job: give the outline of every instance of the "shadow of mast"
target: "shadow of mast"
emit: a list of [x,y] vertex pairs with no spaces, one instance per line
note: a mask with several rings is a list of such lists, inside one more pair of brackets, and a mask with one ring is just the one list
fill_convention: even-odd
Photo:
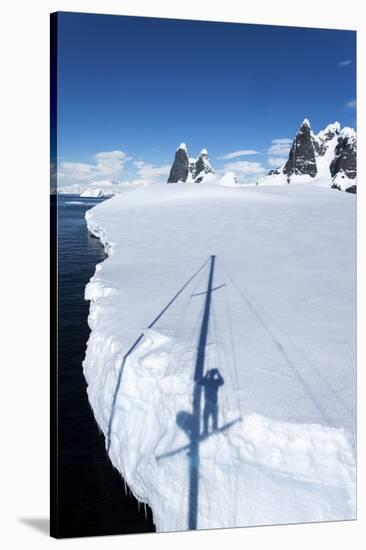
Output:
[[188,505],[188,529],[193,530],[197,529],[199,493],[200,444],[202,442],[214,435],[230,429],[233,425],[242,420],[240,416],[224,425],[220,428],[215,430],[210,434],[201,434],[201,418],[202,382],[204,371],[211,306],[212,296],[213,292],[225,286],[225,284],[213,287],[213,283],[216,257],[212,254],[209,258],[209,273],[206,291],[193,294],[191,296],[205,296],[205,300],[198,341],[194,375],[193,401],[192,406],[192,414],[182,411],[177,414],[177,425],[187,433],[189,439],[189,443],[171,451],[156,456],[156,461],[174,456],[182,452],[186,451],[189,458],[189,482]]
[[188,529],[197,529],[198,501],[199,484],[200,440],[200,427],[201,407],[202,387],[198,382],[203,376],[208,332],[211,303],[211,298],[213,290],[213,280],[216,256],[212,255],[210,258],[210,267],[204,308],[199,337],[194,376],[193,405],[192,409],[191,436],[189,455],[189,502],[188,525]]

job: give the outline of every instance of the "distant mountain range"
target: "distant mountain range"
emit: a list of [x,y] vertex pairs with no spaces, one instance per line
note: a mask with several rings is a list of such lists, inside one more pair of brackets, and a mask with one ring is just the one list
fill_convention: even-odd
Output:
[[305,119],[301,125],[293,141],[287,161],[282,167],[272,170],[263,178],[256,183],[260,184],[301,183],[313,182],[324,186],[328,186],[349,192],[356,193],[357,159],[357,138],[355,130],[347,127],[341,128],[339,121],[331,124],[317,134],[313,133],[309,120]]
[[[341,128],[340,122],[335,122],[329,125],[317,134],[313,133],[309,120],[305,118],[298,130],[294,139],[287,159],[283,166],[271,170],[263,177],[257,181],[253,181],[250,185],[272,185],[302,183],[309,183],[355,193],[357,188],[357,136],[354,129],[347,127]],[[181,143],[176,151],[175,156],[168,178],[167,183],[194,183],[207,182],[218,183],[222,185],[234,185],[238,183],[234,172],[229,172],[222,177],[215,175],[215,171],[210,162],[207,149],[202,149],[197,158],[189,157],[186,143]],[[68,193],[77,194],[85,197],[92,196],[109,196],[151,183],[150,181],[122,182],[108,180],[104,181],[94,181],[86,185],[77,184],[58,188],[58,193]]]

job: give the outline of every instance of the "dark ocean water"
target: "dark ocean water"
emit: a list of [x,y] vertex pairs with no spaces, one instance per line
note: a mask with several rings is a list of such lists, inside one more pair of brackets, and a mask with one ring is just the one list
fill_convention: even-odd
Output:
[[106,453],[104,438],[99,431],[87,398],[86,385],[82,370],[86,344],[90,332],[87,322],[89,303],[84,300],[84,288],[95,270],[95,265],[105,259],[105,254],[99,240],[89,235],[84,218],[85,211],[105,199],[84,199],[68,195],[58,196],[58,362],[59,366],[58,377],[58,535],[64,537],[150,532],[154,531],[150,509],[146,518],[142,507],[140,512],[135,498],[125,495],[124,484],[120,475],[112,466]]

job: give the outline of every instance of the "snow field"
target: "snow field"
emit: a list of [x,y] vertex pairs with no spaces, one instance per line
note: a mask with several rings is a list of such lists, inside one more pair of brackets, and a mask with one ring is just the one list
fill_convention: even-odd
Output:
[[314,186],[234,187],[207,184],[150,186],[110,199],[87,212],[88,229],[100,238],[110,256],[98,266],[84,296],[90,301],[89,323],[92,329],[84,363],[88,394],[98,425],[107,438],[113,400],[123,355],[141,333],[145,336],[125,361],[111,429],[110,459],[137,498],[151,506],[158,531],[187,530],[188,502],[189,435],[176,420],[192,412],[193,372],[203,297],[191,295],[205,290],[208,271],[204,268],[151,330],[148,325],[211,253],[217,256],[214,286],[226,285],[214,292],[206,361],[207,368],[218,368],[226,381],[219,391],[219,431],[200,442],[198,528],[207,528],[345,519],[355,518],[355,470],[354,447],[355,411],[355,207],[354,196]]

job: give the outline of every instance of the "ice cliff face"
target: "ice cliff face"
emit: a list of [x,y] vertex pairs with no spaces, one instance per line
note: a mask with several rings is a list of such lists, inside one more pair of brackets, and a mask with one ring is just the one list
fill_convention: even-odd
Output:
[[204,179],[205,175],[215,173],[211,165],[208,157],[208,153],[206,149],[202,149],[197,159],[190,157],[189,159],[186,145],[183,142],[176,151],[175,158],[167,181],[168,183],[187,182],[201,183]]
[[291,148],[288,159],[284,166],[272,170],[258,183],[278,183],[315,182],[325,186],[329,186],[350,192],[356,192],[357,160],[357,138],[355,130],[346,127],[342,129],[338,121],[329,125],[317,134],[313,133],[309,120],[305,118],[296,135]]

